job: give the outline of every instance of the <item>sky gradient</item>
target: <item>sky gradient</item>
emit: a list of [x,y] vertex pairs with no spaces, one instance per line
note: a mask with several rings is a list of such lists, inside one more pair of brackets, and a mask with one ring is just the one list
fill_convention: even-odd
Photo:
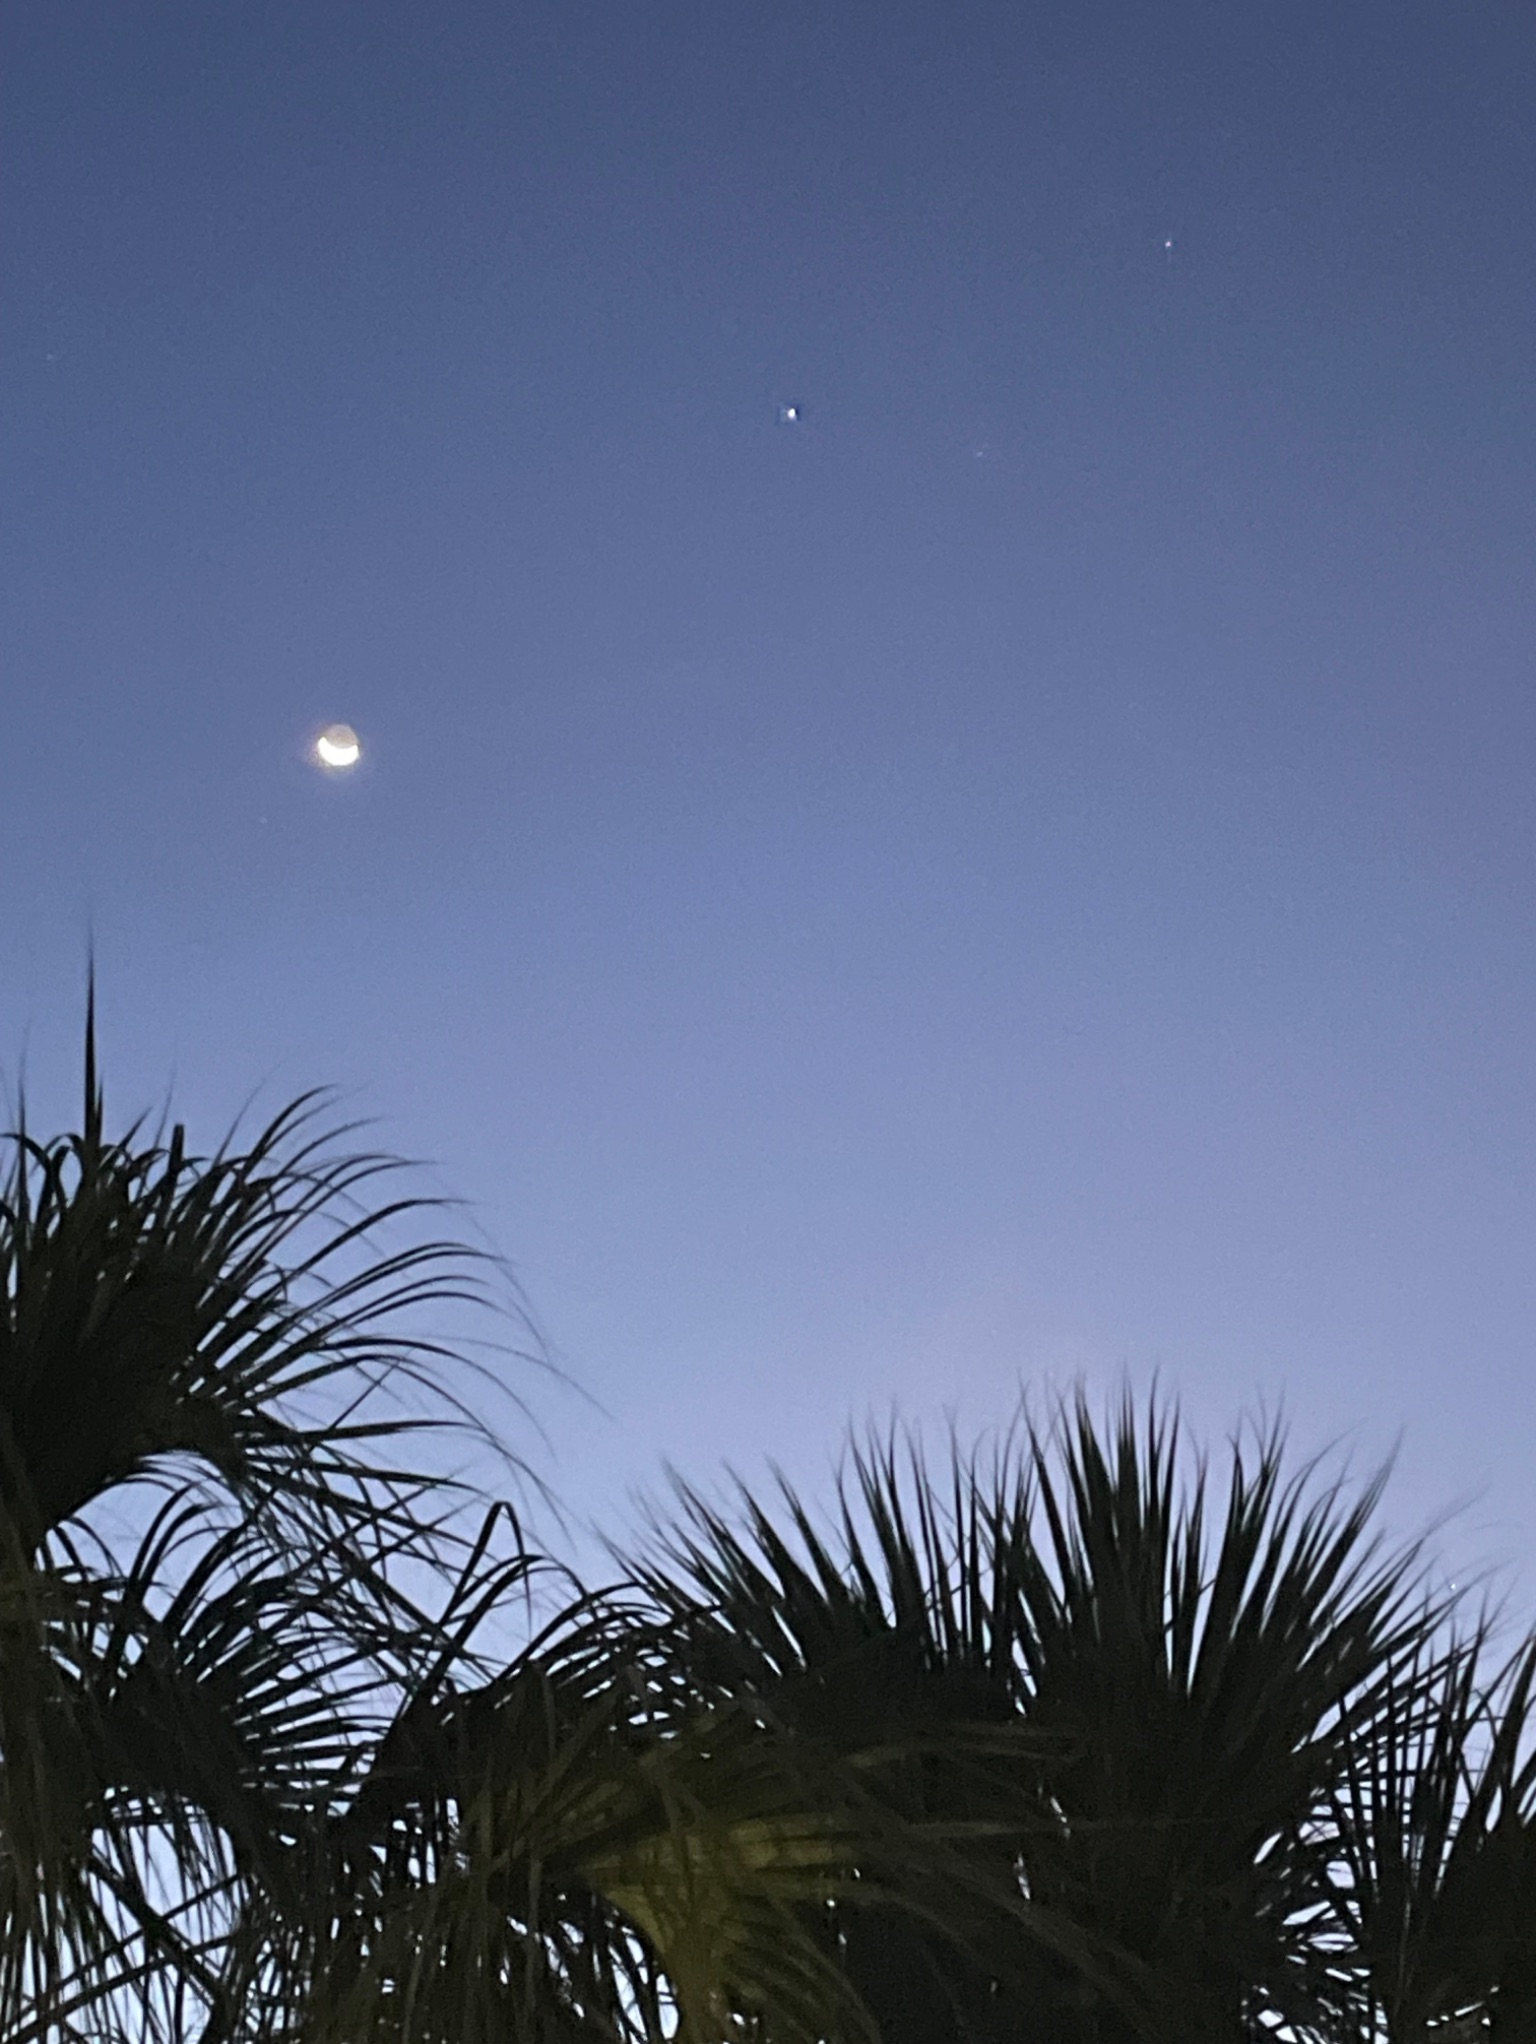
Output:
[[[199,0],[13,0],[0,17],[0,471],[5,475],[0,661],[0,1056],[49,1120],[72,1108],[86,947],[96,945],[110,1097],[125,1114],[173,1095],[206,1140],[245,1099],[329,1081],[457,1195],[515,1264],[554,1353],[588,1396],[528,1382],[548,1442],[529,1449],[576,1512],[614,1524],[668,1456],[697,1479],[776,1458],[815,1484],[850,1418],[1003,1420],[1022,1382],[1164,1378],[1209,1432],[1266,1398],[1310,1449],[1342,1436],[1367,1460],[1404,1437],[1396,1510],[1406,1523],[1463,1502],[1452,1548],[1469,1559],[1536,1562],[1536,1008],[1532,481],[1536,426],[1536,16],[1501,4],[993,4]],[[364,767],[328,782],[304,748],[334,718],[358,727]]]

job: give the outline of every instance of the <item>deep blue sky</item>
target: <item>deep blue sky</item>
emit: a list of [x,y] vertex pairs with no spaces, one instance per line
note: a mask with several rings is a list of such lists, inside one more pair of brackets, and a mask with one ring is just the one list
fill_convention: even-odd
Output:
[[[1020,1379],[1165,1375],[1208,1425],[1281,1398],[1309,1447],[1342,1432],[1373,1453],[1405,1429],[1401,1513],[1473,1499],[1458,1540],[1483,1556],[1536,1557],[1536,850],[1532,457],[1536,447],[1536,19],[1507,2],[843,1],[555,0],[11,0],[0,19],[0,461],[4,461],[0,1052],[59,1113],[74,1073],[87,932],[95,927],[113,1098],[127,1112],[165,1091],[211,1135],[250,1090],[337,1080],[398,1147],[428,1154],[516,1264],[556,1352],[607,1413],[533,1386],[565,1497],[610,1521],[668,1453],[695,1476],[776,1455],[814,1479],[850,1415],[1005,1417]],[[367,768],[336,784],[304,764],[305,744],[332,717],[361,730]]]

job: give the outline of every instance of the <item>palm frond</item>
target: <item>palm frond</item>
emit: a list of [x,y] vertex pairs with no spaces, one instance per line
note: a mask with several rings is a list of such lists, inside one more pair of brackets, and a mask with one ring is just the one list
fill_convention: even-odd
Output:
[[289,1539],[346,1523],[360,1540],[383,1524],[410,1525],[413,1493],[443,1475],[396,1460],[393,1445],[479,1424],[450,1384],[463,1359],[422,1329],[422,1313],[489,1303],[490,1260],[419,1228],[436,1203],[387,1191],[397,1160],[344,1148],[348,1132],[327,1126],[323,1096],[302,1096],[244,1142],[195,1156],[178,1125],[161,1139],[136,1128],[109,1139],[90,1045],[83,1129],[46,1143],[18,1130],[0,1205],[0,1502],[22,1547],[36,1554],[112,1490],[144,1479],[179,1486],[194,1476],[271,1515]]
[[[18,1126],[0,1192],[0,2032],[14,2039],[137,2022],[147,2036],[180,2000],[212,2010],[230,1942],[256,1890],[292,1891],[317,1823],[327,1819],[408,1685],[444,1648],[430,1608],[485,1571],[485,1555],[461,1521],[468,1494],[433,1467],[432,1437],[446,1429],[489,1434],[453,1382],[461,1359],[422,1319],[491,1302],[493,1263],[431,1231],[435,1203],[389,1192],[393,1160],[353,1151],[312,1094],[206,1156],[193,1154],[181,1129],[107,1135],[91,1010],[87,1026],[84,1112],[79,1130],[46,1143]],[[517,1530],[498,1581],[526,1565]]]
[[[1140,1414],[1126,1402],[1103,1428],[1081,1399],[1022,1422],[989,1458],[953,1452],[942,1472],[889,1439],[856,1452],[829,1532],[787,1491],[774,1508],[744,1496],[734,1520],[685,1494],[682,1517],[639,1571],[703,1691],[745,1698],[800,1728],[836,1724],[848,1747],[886,1756],[866,1774],[910,1821],[914,1875],[925,1827],[975,1825],[971,1880],[912,1881],[949,1937],[927,1947],[887,1915],[841,1932],[866,1995],[884,2007],[887,2036],[907,2036],[902,2007],[922,2003],[932,2035],[1044,2021],[1063,2037],[1223,2035],[1267,2007],[1298,2021],[1323,2009],[1311,1986],[1311,1923],[1325,1904],[1306,1838],[1349,1740],[1350,1715],[1436,1622],[1420,1596],[1413,1550],[1381,1551],[1372,1534],[1379,1485],[1350,1496],[1307,1470],[1287,1479],[1277,1435],[1234,1446],[1219,1514],[1205,1464],[1182,1453],[1176,1418],[1154,1401]],[[868,1974],[895,1953],[920,1976],[893,2001]]]
[[1536,2014],[1536,1757],[1531,1740],[1536,1644],[1529,1644],[1491,1678],[1485,1674],[1488,1640],[1481,1628],[1442,1651],[1426,1650],[1404,1661],[1345,1747],[1327,1839],[1342,1960],[1360,1994],[1361,2026],[1393,2043],[1487,2025],[1497,2036],[1530,2034]]

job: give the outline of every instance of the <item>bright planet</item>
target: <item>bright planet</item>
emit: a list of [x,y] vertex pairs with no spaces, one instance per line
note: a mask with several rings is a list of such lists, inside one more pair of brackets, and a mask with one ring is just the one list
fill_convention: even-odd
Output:
[[354,729],[346,723],[336,723],[327,727],[316,740],[314,750],[319,763],[328,768],[342,770],[355,766],[360,756],[360,742]]

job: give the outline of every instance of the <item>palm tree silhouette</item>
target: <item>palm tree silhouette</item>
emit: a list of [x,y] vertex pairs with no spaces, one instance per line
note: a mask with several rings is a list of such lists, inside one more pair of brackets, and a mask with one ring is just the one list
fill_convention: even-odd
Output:
[[441,1331],[495,1293],[495,1263],[441,1233],[441,1215],[306,1095],[247,1138],[197,1156],[178,1127],[107,1133],[90,1008],[81,1128],[46,1143],[18,1129],[0,1196],[0,2034],[12,2044],[501,2044],[1012,2044],[1225,2044],[1278,2036],[1338,2044],[1536,2040],[1536,1766],[1529,1739],[1536,1647],[1497,1663],[1489,1624],[1426,1592],[1421,1556],[1377,1537],[1378,1488],[1288,1474],[1278,1433],[1236,1443],[1217,1477],[1156,1398],[1097,1419],[1080,1398],[1026,1419],[991,1452],[932,1461],[890,1439],[855,1454],[829,1523],[787,1492],[724,1513],[695,1497],[617,1586],[590,1593],[529,1546],[515,1513],[448,1474],[440,1442],[487,1432],[466,1358]]
[[856,1451],[829,1525],[788,1492],[723,1513],[690,1494],[642,1574],[701,1691],[752,1697],[792,1725],[837,1724],[866,1751],[895,1755],[881,1789],[897,1811],[947,1832],[970,1877],[905,1896],[900,1909],[833,1910],[824,1938],[888,2044],[940,2044],[1036,2037],[1058,2044],[1186,2044],[1281,2036],[1352,2042],[1536,2034],[1536,1866],[1528,1728],[1533,1654],[1489,1682],[1486,1626],[1455,1635],[1449,1603],[1428,1595],[1417,1551],[1383,1546],[1374,1530],[1380,1480],[1353,1492],[1307,1468],[1288,1478],[1277,1432],[1234,1444],[1221,1481],[1181,1447],[1176,1419],[1154,1397],[1139,1411],[1127,1400],[1101,1425],[1080,1397],[1028,1418],[988,1457],[953,1454],[940,1467],[889,1439]]
[[778,1739],[753,1709],[691,1691],[632,1595],[590,1596],[526,1546],[516,1516],[445,1476],[433,1441],[477,1424],[453,1376],[462,1359],[423,1322],[487,1300],[489,1261],[432,1232],[434,1205],[395,1191],[395,1161],[352,1151],[308,1095],[245,1141],[195,1156],[180,1127],[107,1136],[91,1007],[87,1021],[84,1113],[79,1131],[49,1142],[16,1132],[0,1210],[0,2028],[11,2044],[66,2038],[478,2044],[480,2039],[724,2038],[768,2019],[786,2039],[859,2030],[863,2015],[801,1918],[852,1869],[848,1840],[861,1823],[860,1866],[871,1866],[890,1823],[836,1759]]

